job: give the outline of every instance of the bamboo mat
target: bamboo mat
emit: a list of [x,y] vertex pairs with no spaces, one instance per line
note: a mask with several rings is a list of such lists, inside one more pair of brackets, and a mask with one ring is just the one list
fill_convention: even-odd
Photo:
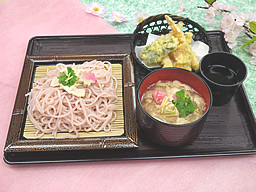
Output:
[[[105,137],[116,136],[120,136],[124,134],[124,123],[123,106],[123,102],[122,81],[122,65],[120,64],[112,64],[112,72],[115,77],[116,78],[118,83],[118,87],[116,93],[118,97],[118,101],[115,103],[118,107],[118,109],[116,112],[117,116],[116,120],[112,123],[112,131],[108,132],[101,131],[99,132],[90,132],[80,131],[78,137],[78,138],[97,137]],[[36,139],[35,135],[37,130],[31,122],[27,116],[24,129],[23,136],[28,139]],[[39,66],[36,68],[34,80],[33,84],[38,79],[45,77],[47,70],[49,71],[50,70],[55,69],[55,65],[53,66]],[[65,137],[70,136],[74,137],[76,135],[74,133],[62,132],[58,132],[57,137],[57,138],[61,138]],[[39,139],[54,139],[54,137],[50,134],[45,134]]]

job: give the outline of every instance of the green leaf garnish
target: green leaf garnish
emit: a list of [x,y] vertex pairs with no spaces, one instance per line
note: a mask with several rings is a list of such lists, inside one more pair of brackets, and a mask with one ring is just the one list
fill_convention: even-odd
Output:
[[172,102],[176,107],[179,112],[179,117],[183,118],[184,117],[185,117],[190,114],[194,112],[197,107],[196,103],[191,101],[191,98],[189,96],[185,97],[185,90],[183,89],[181,90],[177,92],[176,91],[176,95],[177,99],[176,100],[172,100]]
[[74,85],[77,79],[77,77],[74,70],[70,67],[67,67],[67,72],[66,70],[61,73],[61,75],[57,78],[59,79],[59,83],[65,86],[72,87],[70,86]]

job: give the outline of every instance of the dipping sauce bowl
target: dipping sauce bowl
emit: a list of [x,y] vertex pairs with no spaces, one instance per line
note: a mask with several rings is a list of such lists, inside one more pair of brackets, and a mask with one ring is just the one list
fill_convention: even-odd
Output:
[[245,65],[241,59],[230,53],[226,52],[214,52],[206,55],[201,59],[200,63],[200,67],[199,71],[201,76],[206,82],[209,86],[211,90],[213,97],[213,106],[221,106],[227,104],[232,98],[239,87],[243,82],[246,78],[247,74],[247,70]]

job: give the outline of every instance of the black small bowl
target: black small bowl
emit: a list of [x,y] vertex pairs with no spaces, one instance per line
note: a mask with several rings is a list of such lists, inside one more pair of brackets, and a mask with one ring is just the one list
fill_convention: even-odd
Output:
[[247,70],[246,66],[243,61],[234,55],[230,53],[226,52],[214,52],[204,56],[200,62],[200,74],[209,86],[211,90],[213,97],[213,106],[221,106],[227,104],[231,99],[234,95],[240,86],[246,78],[247,74]]
[[[144,78],[139,85],[137,92],[137,119],[141,129],[142,129],[144,134],[152,141],[161,145],[172,147],[180,147],[188,144],[198,137],[202,130],[209,111],[212,105],[212,95],[210,90],[207,84],[200,77],[193,73],[183,69],[175,68],[164,68],[150,73],[146,76]],[[141,103],[141,99],[144,92],[151,86],[159,81],[172,81],[177,80],[192,87],[205,101],[206,105],[206,109],[204,115],[196,121],[186,124],[178,124],[180,125],[173,124],[169,124],[158,120],[154,118],[145,111]]]

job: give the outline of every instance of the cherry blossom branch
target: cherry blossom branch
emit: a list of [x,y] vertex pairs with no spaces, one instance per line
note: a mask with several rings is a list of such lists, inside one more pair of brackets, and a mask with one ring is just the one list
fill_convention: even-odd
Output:
[[[224,37],[230,49],[237,47],[237,43],[236,39],[242,32],[251,39],[245,43],[241,48],[243,48],[248,45],[250,45],[249,52],[252,56],[250,59],[251,64],[256,65],[256,35],[255,37],[256,31],[256,13],[249,12],[245,13],[239,13],[233,12],[237,9],[235,6],[231,6],[220,3],[216,1],[205,1],[212,3],[208,3],[208,6],[197,6],[197,8],[206,10],[205,11],[204,19],[205,18],[211,28],[215,25],[215,17],[220,16],[222,17],[219,24],[219,29],[224,33]],[[184,0],[180,0],[177,13],[181,16],[184,10],[183,5]]]

